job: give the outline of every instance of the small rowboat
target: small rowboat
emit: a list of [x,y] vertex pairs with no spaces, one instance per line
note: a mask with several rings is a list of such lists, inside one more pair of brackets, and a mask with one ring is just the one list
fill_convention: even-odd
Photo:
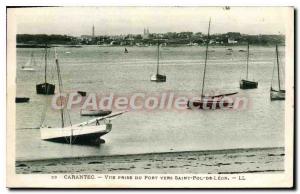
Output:
[[106,116],[112,113],[112,111],[110,110],[80,110],[80,115],[83,116]]
[[232,92],[234,93],[223,94],[212,96],[205,96],[202,98],[198,100],[190,101],[190,99],[187,103],[187,107],[190,109],[202,109],[211,110],[227,108],[231,108],[234,106],[234,102],[228,101],[225,97],[234,95],[238,93],[239,92]]

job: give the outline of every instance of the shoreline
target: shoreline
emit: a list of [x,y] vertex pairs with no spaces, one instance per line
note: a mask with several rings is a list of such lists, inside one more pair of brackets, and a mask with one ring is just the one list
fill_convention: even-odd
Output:
[[257,151],[261,150],[284,149],[284,147],[279,147],[267,147],[247,148],[234,148],[226,149],[206,150],[197,150],[181,151],[177,151],[157,152],[141,153],[127,154],[123,154],[103,155],[93,155],[89,156],[71,157],[63,157],[55,158],[35,159],[24,159],[16,160],[16,162],[28,162],[43,161],[58,160],[60,159],[65,160],[77,158],[77,159],[81,158],[85,158],[104,157],[120,157],[133,156],[131,157],[138,156],[150,155],[161,154],[167,154],[186,153],[193,153],[212,154],[232,153],[247,151]]
[[15,161],[16,173],[21,174],[30,174],[34,173],[38,174],[61,173],[92,173],[131,174],[146,174],[150,173],[163,174],[186,174],[198,173],[221,174],[246,173],[277,173],[284,172],[284,157],[285,155],[283,147],[278,147],[276,148],[260,148],[238,149],[207,151],[195,151],[177,152],[159,153],[139,154],[123,155],[101,156],[92,156],[86,157],[49,159],[26,161]]
[[[144,48],[151,47],[149,48],[156,47],[154,48],[158,47],[155,45],[147,46],[127,45],[104,45],[90,44],[92,45],[78,44],[74,45],[70,44],[51,44],[47,45],[47,48],[55,47],[74,48],[94,47],[104,48],[125,47],[129,48],[133,47],[140,48]],[[169,44],[171,45],[163,46],[163,48],[167,48],[186,47],[200,47],[205,48],[205,45],[196,45],[176,44]],[[21,43],[16,45],[16,48],[45,48],[45,45],[39,44],[35,45],[27,44],[21,44]],[[237,44],[233,45],[231,44],[225,45],[210,45],[211,48],[225,47],[229,47],[233,48],[238,47],[243,47],[248,45],[246,44]],[[254,44],[251,46],[260,47],[272,47],[272,48],[276,45],[274,44],[270,44],[266,45],[260,44]],[[280,43],[280,46],[285,46],[284,44],[282,45]]]

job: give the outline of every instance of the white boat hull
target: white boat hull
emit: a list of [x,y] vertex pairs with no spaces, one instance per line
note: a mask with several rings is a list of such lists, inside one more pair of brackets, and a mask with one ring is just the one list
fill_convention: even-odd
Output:
[[35,68],[25,67],[20,69],[23,71],[35,71],[35,69],[33,69]]
[[104,124],[92,126],[70,126],[63,128],[45,128],[47,127],[40,128],[41,138],[43,140],[58,142],[69,143],[79,143],[96,142],[102,136],[110,132],[112,128],[112,124],[108,123]]
[[80,113],[81,116],[106,116],[112,113],[112,111],[108,110],[81,110]]

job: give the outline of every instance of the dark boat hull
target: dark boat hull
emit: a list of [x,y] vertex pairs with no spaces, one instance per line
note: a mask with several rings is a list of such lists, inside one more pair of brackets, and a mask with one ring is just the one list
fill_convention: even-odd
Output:
[[240,89],[256,89],[258,86],[258,82],[251,81],[245,80],[241,80],[240,83]]
[[84,97],[85,97],[87,93],[83,91],[77,91],[77,93]]
[[44,47],[49,48],[51,47],[49,46],[48,46],[37,44],[18,44],[17,43],[16,48],[46,48]]
[[[96,133],[83,135],[77,136],[73,136],[72,139],[72,144],[82,144],[86,145],[93,144],[105,143],[105,141],[99,137],[103,136],[109,132],[103,132],[101,133]],[[65,137],[61,137],[44,140],[47,141],[59,143],[70,143],[71,138],[69,137],[71,136],[63,136]]]
[[274,90],[272,87],[270,90],[270,97],[271,101],[280,100],[285,100],[285,90]]
[[151,81],[158,82],[166,82],[166,75],[165,75],[155,74],[157,75],[153,75],[151,78]]
[[232,108],[234,104],[233,102],[229,102],[218,100],[198,100],[194,101],[188,101],[187,106],[191,109],[197,109],[210,110],[226,108]]
[[80,126],[82,125],[75,126],[71,126],[63,128],[53,128],[45,127],[40,129],[41,135],[41,139],[47,141],[57,142],[62,143],[70,143],[70,139],[73,145],[74,144],[82,144],[99,143],[100,137],[110,132],[113,126],[109,123],[105,124],[107,125],[103,125],[87,126]]
[[36,85],[36,90],[37,94],[46,95],[53,95],[55,91],[55,85],[47,83],[44,83]]
[[24,97],[16,97],[15,100],[16,103],[25,103],[29,102],[30,98]]

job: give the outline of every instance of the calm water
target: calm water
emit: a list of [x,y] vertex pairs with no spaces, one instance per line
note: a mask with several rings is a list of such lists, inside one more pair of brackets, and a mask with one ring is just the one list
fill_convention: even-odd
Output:
[[[35,85],[42,82],[43,72],[43,49],[17,49],[17,96],[30,96],[30,103],[16,104],[17,112],[17,159],[32,159],[98,155],[123,154],[196,150],[207,150],[237,148],[270,147],[284,146],[284,101],[271,102],[269,98],[269,92],[275,55],[275,47],[250,47],[251,52],[249,65],[250,79],[255,78],[259,83],[258,89],[243,91],[239,89],[239,80],[245,76],[246,53],[237,51],[245,47],[233,47],[233,55],[227,55],[226,47],[210,47],[215,52],[210,52],[207,70],[206,91],[230,92],[238,91],[240,96],[249,98],[250,106],[245,110],[234,111],[230,110],[200,111],[187,110],[183,111],[147,111],[129,112],[113,120],[113,130],[103,137],[107,142],[99,147],[62,144],[43,141],[40,140],[40,134],[38,129],[27,129],[38,127],[46,109],[46,123],[54,127],[59,125],[59,114],[44,105],[52,99],[48,97],[36,95],[35,90]],[[65,91],[71,91],[82,90],[102,94],[112,93],[122,95],[129,95],[136,92],[143,92],[156,94],[167,91],[185,95],[200,94],[204,60],[204,47],[166,47],[161,49],[161,72],[167,75],[167,83],[156,83],[150,82],[150,75],[156,71],[156,47],[128,47],[129,53],[124,55],[124,47],[99,47],[92,46],[79,48],[57,48]],[[36,72],[26,72],[20,71],[20,67],[28,61],[33,50],[37,63]],[[49,56],[49,81],[56,81],[53,52]],[[72,124],[89,119],[80,117],[79,110],[75,109],[71,112]],[[280,49],[281,63],[284,67],[284,48]]]

